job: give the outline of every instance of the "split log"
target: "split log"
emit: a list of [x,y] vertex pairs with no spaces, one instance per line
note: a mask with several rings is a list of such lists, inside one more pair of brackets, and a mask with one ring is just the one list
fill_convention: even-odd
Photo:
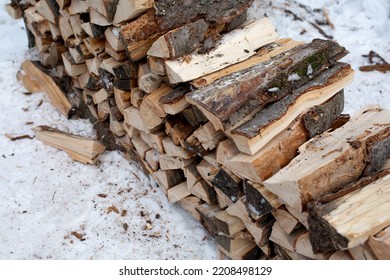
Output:
[[[272,193],[267,190],[263,185],[255,183],[248,181],[244,181],[244,191],[248,205],[249,212],[253,217],[257,218],[269,213],[274,210],[280,207],[281,204],[276,196]],[[289,234],[292,232],[286,232]]]
[[304,228],[299,228],[290,234],[287,234],[280,225],[277,221],[276,221],[273,226],[272,231],[270,236],[270,240],[276,243],[282,247],[290,251],[294,251],[294,245],[299,236],[304,232]]
[[229,197],[232,202],[234,203],[242,196],[243,192],[242,183],[242,179],[235,176],[231,175],[223,168],[221,168],[215,175],[212,179],[211,182],[212,185],[222,191],[225,195]]
[[55,82],[52,77],[45,73],[39,65],[39,62],[29,61],[31,60],[27,60],[22,64],[22,68],[25,72],[27,76],[34,80],[39,84],[39,88],[45,92],[53,106],[59,110],[64,116],[68,118],[74,113],[74,109],[66,97],[66,95],[59,87]]
[[158,39],[162,34],[160,27],[156,22],[155,13],[154,9],[149,9],[146,13],[135,20],[126,25],[121,27],[120,36],[125,45],[129,58],[134,61],[137,61],[145,57],[147,53],[154,41]]
[[188,191],[186,182],[184,182],[167,190],[167,194],[168,200],[170,203],[174,203],[179,201],[192,194]]
[[166,64],[167,73],[170,83],[175,84],[190,81],[205,75],[216,71],[238,62],[245,60],[254,55],[256,50],[263,46],[276,40],[277,35],[274,28],[268,19],[263,19],[252,23],[240,29],[236,29],[225,35],[218,42],[216,47],[207,54],[192,54],[189,59],[166,60]]
[[198,221],[202,220],[201,219],[201,217],[199,213],[196,209],[198,206],[202,204],[202,201],[198,198],[194,196],[190,195],[178,201],[178,203],[182,208],[188,212]]
[[163,171],[161,170],[153,173],[152,172],[152,176],[156,181],[159,186],[165,190],[166,190],[179,184],[185,180],[185,178],[182,170],[169,170]]
[[379,179],[371,183],[367,184],[372,178],[363,179],[351,185],[347,189],[351,188],[355,190],[333,200],[327,203],[315,202],[309,209],[309,223],[311,234],[311,241],[314,253],[323,253],[332,252],[336,250],[352,248],[366,242],[371,235],[376,233],[390,223],[390,217],[388,210],[390,203],[389,187],[390,181],[390,175],[388,171],[378,175]]
[[255,115],[252,120],[248,121],[232,131],[231,137],[240,151],[249,155],[253,155],[260,150],[278,134],[285,129],[302,113],[311,108],[319,105],[325,102],[348,85],[352,81],[354,72],[349,64],[337,63],[332,67],[328,68],[303,86],[295,90],[284,98],[277,102],[268,106]]
[[276,220],[282,228],[287,234],[291,234],[294,230],[300,226],[300,224],[298,220],[284,208],[279,208],[272,211],[272,215],[274,216]]
[[383,260],[390,260],[390,226],[388,226],[388,227],[375,234],[371,235],[369,239],[368,243],[371,249],[377,258]]
[[230,215],[225,211],[221,211],[215,215],[215,219],[217,227],[219,233],[222,233],[228,236],[232,237],[241,231],[245,229],[245,226],[242,221],[238,218]]
[[294,251],[299,254],[307,257],[311,259],[322,260],[324,260],[329,259],[330,255],[328,254],[314,254],[312,246],[310,242],[310,232],[306,231],[299,236],[298,237],[295,241],[294,247]]
[[346,50],[335,42],[316,39],[308,44],[300,45],[290,50],[279,55],[270,62],[259,63],[252,67],[232,74],[225,77],[208,86],[202,88],[191,93],[186,96],[188,102],[194,105],[204,113],[213,124],[217,130],[221,129],[225,131],[238,126],[251,118],[267,104],[281,99],[288,95],[291,90],[298,88],[327,67],[334,64],[337,60],[346,55]]
[[190,93],[190,89],[189,85],[185,84],[177,87],[172,90],[168,95],[161,97],[159,101],[162,107],[166,113],[171,115],[175,115],[181,112],[190,105],[189,104],[186,100],[185,96],[189,91]]
[[119,0],[87,0],[87,2],[90,7],[98,12],[108,19],[106,20],[112,21],[116,13],[117,7]]
[[249,68],[254,66],[259,63],[265,62],[270,60],[274,57],[280,54],[289,50],[298,45],[303,44],[302,42],[295,41],[291,39],[280,39],[275,42],[266,45],[258,50],[255,55],[242,62],[235,64],[223,69],[218,71],[199,78],[190,83],[197,88],[203,87],[209,85],[218,80],[235,72],[238,72]]
[[105,150],[105,147],[97,141],[83,137],[78,136],[69,134],[47,126],[40,126],[33,129],[38,139],[46,144],[64,151],[74,160],[82,163],[86,163],[95,164],[97,160],[99,155]]
[[154,149],[150,149],[152,150],[147,151],[145,155],[145,159],[153,170],[153,171],[157,171],[160,169],[159,160],[160,153],[156,150]]
[[188,159],[194,156],[194,154],[189,152],[186,150],[181,146],[176,145],[170,137],[166,137],[162,140],[162,144],[165,152],[168,156],[177,157],[179,157],[184,159]]
[[[387,135],[390,128],[390,112],[378,107],[371,107],[363,110],[359,113],[352,120],[342,127],[332,132],[327,132],[320,136],[314,138],[299,149],[300,155],[291,161],[291,163],[268,180],[263,183],[265,187],[277,195],[288,205],[295,208],[300,211],[305,210],[307,202],[317,199],[322,195],[358,179],[366,167],[367,143],[375,142],[384,140],[382,136]],[[369,155],[370,161],[375,161],[382,158],[381,152],[384,152],[380,149]],[[315,187],[312,185],[315,181]]]
[[374,254],[371,249],[368,245],[367,242],[363,244],[362,244],[348,250],[349,254],[351,255],[354,260],[377,260],[376,256]]
[[313,136],[320,134],[332,127],[333,123],[337,122],[339,114],[344,110],[344,93],[341,91],[323,104],[314,107],[300,116],[286,129],[279,134],[271,141],[265,145],[262,149],[252,156],[247,155],[240,153],[229,160],[225,162],[225,166],[237,174],[249,180],[257,183],[261,183],[273,175],[288,164],[297,154],[298,148]]
[[218,34],[220,32],[225,28],[225,24],[220,24],[216,26],[210,26],[210,24],[203,19],[200,19],[193,22],[187,24],[176,29],[170,31],[156,40],[148,51],[148,55],[155,57],[169,59],[173,59],[178,57],[182,57],[190,54],[198,48],[199,48],[204,41],[210,36],[214,33]]
[[253,0],[243,0],[237,1],[231,0],[220,2],[222,1],[215,0],[203,2],[192,0],[181,0],[177,1],[169,0],[160,0],[155,2],[155,6],[158,24],[163,30],[171,30],[179,26],[185,25],[187,23],[192,22],[198,19],[204,19],[208,22],[228,23],[247,11]]
[[215,191],[206,181],[202,180],[201,180],[198,182],[190,189],[189,190],[192,194],[198,197],[207,203],[211,205],[215,205],[217,201],[216,199],[216,195]]
[[132,1],[124,0],[119,0],[117,6],[115,15],[113,19],[113,24],[116,25],[121,23],[127,21],[134,19],[141,15],[149,9],[153,7],[154,0],[136,0]]

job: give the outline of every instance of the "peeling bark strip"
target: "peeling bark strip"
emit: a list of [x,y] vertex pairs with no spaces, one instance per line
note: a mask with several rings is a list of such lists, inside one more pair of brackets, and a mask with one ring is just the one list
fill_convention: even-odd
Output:
[[270,62],[260,63],[247,69],[237,72],[225,77],[210,85],[193,92],[187,95],[188,102],[198,107],[213,123],[216,129],[228,130],[248,120],[247,118],[255,113],[268,103],[277,101],[288,95],[292,89],[300,87],[314,76],[347,54],[346,50],[335,42],[317,39],[308,44],[298,46],[288,51],[277,56]]
[[390,193],[389,189],[390,181],[390,176],[388,172],[384,172],[379,175],[374,177],[374,181],[369,178],[365,178],[357,182],[350,185],[346,189],[350,188],[357,189],[353,191],[325,204],[318,202],[312,203],[309,208],[309,227],[311,234],[310,240],[313,247],[314,253],[327,253],[352,248],[367,241],[369,236],[378,232],[390,223],[390,212],[388,211],[390,204]]
[[213,23],[228,23],[242,14],[247,11],[247,10],[254,0],[199,0],[155,0],[155,6],[158,23],[162,30],[169,30],[193,21],[200,19],[204,19],[208,22]]
[[352,80],[354,73],[349,64],[337,63],[332,67],[326,69],[317,76],[299,88],[291,91],[291,93],[279,101],[268,106],[258,113],[250,120],[232,131],[232,138],[240,151],[252,155],[258,151],[279,133],[288,127],[300,114],[314,106],[320,105],[348,85]]
[[[318,198],[327,193],[339,188],[339,187],[357,180],[361,175],[367,165],[365,157],[368,147],[368,143],[374,142],[384,140],[380,135],[390,127],[390,111],[377,107],[370,107],[362,111],[349,122],[342,127],[332,132],[327,132],[313,139],[299,149],[300,155],[295,158],[291,163],[268,180],[264,182],[264,186],[272,192],[279,196],[286,204],[300,211],[305,209],[307,203]],[[378,155],[371,155],[375,158],[382,158]],[[383,166],[386,160],[379,165]]]
[[225,194],[235,203],[242,194],[242,179],[241,181],[237,182],[222,168],[215,176],[212,180],[211,183],[213,186],[219,189]]

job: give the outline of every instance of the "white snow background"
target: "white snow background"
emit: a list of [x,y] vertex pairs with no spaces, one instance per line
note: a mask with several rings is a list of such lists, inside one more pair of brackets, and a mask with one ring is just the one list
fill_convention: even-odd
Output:
[[[100,158],[100,163],[95,166],[73,162],[66,153],[47,146],[35,139],[26,139],[12,142],[5,135],[33,135],[32,126],[49,125],[68,132],[86,136],[94,136],[92,125],[86,120],[67,120],[55,110],[43,93],[25,95],[26,90],[16,79],[16,74],[24,60],[36,57],[35,50],[27,50],[27,40],[22,20],[15,21],[9,17],[4,8],[9,0],[0,0],[0,197],[0,259],[56,259],[60,260],[79,259],[138,259],[142,260],[185,259],[216,259],[216,245],[200,224],[178,206],[169,204],[160,190],[140,171],[117,152],[106,152]],[[336,26],[333,30],[328,26],[320,26],[326,32],[351,52],[343,61],[350,63],[356,71],[355,82],[346,89],[346,113],[354,114],[357,110],[369,104],[378,104],[390,110],[390,73],[370,72],[359,72],[359,66],[368,65],[368,58],[361,57],[373,50],[390,63],[390,0],[304,1],[268,1],[256,0],[249,11],[252,18],[260,18],[266,15],[273,21],[281,38],[287,37],[308,42],[315,38],[324,38],[308,21],[314,22],[322,14],[313,10],[327,8],[330,21]],[[125,217],[106,210],[113,205],[120,211],[127,210]],[[295,20],[293,16],[286,14],[285,9],[294,12],[303,21]],[[83,235],[83,242],[71,233],[76,232]],[[129,226],[126,232],[124,228],[125,223]],[[97,194],[106,194],[105,199]]]

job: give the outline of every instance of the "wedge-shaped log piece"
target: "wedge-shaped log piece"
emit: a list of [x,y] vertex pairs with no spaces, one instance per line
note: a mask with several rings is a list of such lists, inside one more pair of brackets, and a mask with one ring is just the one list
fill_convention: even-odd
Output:
[[377,258],[383,260],[390,260],[390,226],[388,226],[388,227],[375,234],[372,235],[369,240],[368,243],[371,249]]
[[113,21],[113,24],[118,24],[123,22],[126,21],[134,19],[149,9],[153,7],[154,0],[131,0],[133,1],[125,0],[119,0],[116,11]]
[[300,155],[295,158],[291,163],[269,179],[263,183],[265,187],[274,193],[288,205],[295,208],[300,211],[304,210],[308,202],[316,199],[325,194],[354,181],[359,178],[367,165],[367,157],[370,157],[369,161],[375,161],[383,156],[375,153],[368,155],[367,147],[367,143],[376,140],[383,141],[381,135],[388,135],[390,128],[390,111],[377,107],[370,107],[363,110],[355,116],[352,120],[342,127],[332,132],[327,132],[314,138],[299,149]]
[[179,201],[192,194],[188,191],[186,182],[183,182],[178,185],[171,188],[167,190],[167,196],[170,203],[174,203]]
[[204,19],[208,22],[229,23],[247,11],[253,0],[239,0],[241,1],[231,0],[222,1],[216,0],[207,1],[185,0],[159,0],[155,2],[155,6],[158,23],[163,30],[170,30],[177,27],[196,20],[199,19]]
[[105,147],[97,141],[83,137],[78,136],[69,134],[47,126],[40,126],[33,129],[38,139],[46,144],[64,151],[74,160],[84,163],[94,164],[97,160],[99,155],[105,150]]
[[320,202],[313,203],[309,210],[309,225],[311,233],[311,241],[314,253],[323,253],[332,252],[336,250],[352,248],[366,242],[371,235],[376,233],[386,226],[390,224],[390,213],[388,210],[390,206],[390,176],[389,172],[382,172],[384,176],[373,182],[367,185],[365,184],[370,180],[364,180],[356,184],[361,185],[355,190],[330,202],[323,204]]
[[277,36],[273,24],[266,18],[265,18],[249,24],[243,28],[234,30],[222,36],[222,37],[217,43],[216,48],[205,54],[192,54],[189,59],[183,59],[167,60],[166,63],[167,72],[169,80],[173,84],[189,81],[224,68],[228,66],[247,59],[253,55],[257,49],[276,40]]
[[257,152],[269,142],[278,134],[289,126],[300,114],[313,107],[323,103],[340,91],[352,81],[353,77],[353,71],[349,64],[337,63],[332,67],[325,70],[312,80],[277,102],[268,106],[254,116],[254,118],[233,130],[231,136],[240,151],[247,154],[253,155]]
[[217,130],[221,129],[225,131],[237,127],[250,119],[267,104],[280,100],[289,94],[292,90],[300,87],[316,75],[327,67],[335,63],[339,59],[347,54],[346,50],[335,42],[315,39],[311,43],[297,46],[292,49],[277,56],[270,61],[257,64],[254,66],[232,74],[220,79],[211,85],[204,87],[191,93],[186,96],[188,102],[194,105],[204,113],[207,118],[211,121]]
[[269,213],[275,209],[280,208],[281,204],[277,197],[260,184],[257,184],[249,181],[244,183],[244,192],[246,196],[248,207],[250,213],[254,218],[262,216]]
[[119,0],[87,0],[87,2],[91,8],[92,8],[105,17],[106,17],[108,21],[112,21],[116,12],[118,3]]
[[242,183],[242,179],[238,178],[239,177],[234,176],[222,168],[218,172],[211,181],[211,184],[215,187],[221,190],[224,194],[228,196],[232,202],[237,202],[238,198],[242,196],[243,192]]
[[190,83],[197,88],[203,87],[211,84],[217,80],[221,78],[229,75],[235,72],[241,71],[254,66],[259,63],[265,62],[282,53],[287,51],[295,46],[303,44],[302,42],[295,41],[291,39],[280,39],[275,42],[268,44],[258,50],[255,55],[246,60],[205,76],[198,78]]
[[46,93],[50,101],[54,106],[56,108],[66,117],[70,117],[74,110],[72,106],[66,97],[65,93],[61,89],[55,82],[52,77],[45,73],[42,69],[38,62],[27,60],[22,64],[22,68],[30,79],[34,80],[41,90]]
[[313,136],[320,134],[331,128],[334,123],[337,122],[339,116],[344,109],[344,96],[343,91],[341,91],[323,104],[314,107],[300,116],[286,129],[281,132],[271,141],[265,145],[262,149],[252,156],[240,153],[225,162],[225,166],[241,176],[254,182],[261,183],[270,177],[288,164],[297,154],[298,148]]
[[184,95],[188,93],[192,90],[190,90],[190,86],[188,84],[184,84],[177,87],[171,91],[171,93],[165,96],[161,97],[159,101],[161,105],[166,113],[171,115],[175,115],[179,113],[189,106],[189,104],[186,100]]

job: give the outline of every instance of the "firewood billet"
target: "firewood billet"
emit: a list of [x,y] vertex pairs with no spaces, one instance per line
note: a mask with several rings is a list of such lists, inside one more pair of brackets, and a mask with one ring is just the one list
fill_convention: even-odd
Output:
[[183,84],[173,89],[170,94],[169,94],[165,96],[161,97],[159,101],[163,108],[166,113],[171,115],[175,115],[179,113],[189,106],[189,103],[186,101],[185,96],[187,93],[191,91],[189,85],[187,84]]
[[134,61],[137,61],[145,57],[146,57],[147,52],[151,46],[163,33],[160,29],[160,26],[156,23],[155,12],[153,9],[149,9],[146,13],[135,20],[122,27],[120,31],[120,36],[125,45],[129,58]]
[[201,217],[199,213],[196,209],[197,207],[203,203],[200,199],[192,195],[190,195],[178,201],[178,204],[185,210],[189,213],[198,221],[202,220],[201,219]]
[[247,11],[253,0],[242,0],[238,1],[234,0],[221,1],[215,0],[201,2],[194,0],[181,0],[177,1],[169,0],[160,0],[155,2],[155,6],[158,24],[163,30],[170,30],[194,21],[198,19],[204,19],[208,22],[228,23]]
[[300,235],[295,241],[294,247],[294,251],[299,254],[307,257],[312,259],[321,260],[325,260],[329,258],[331,256],[328,254],[314,254],[312,246],[310,242],[310,232],[306,231]]
[[188,60],[184,59],[184,58],[166,61],[167,74],[168,74],[169,80],[172,84],[189,81],[224,68],[228,66],[247,59],[255,54],[255,51],[261,47],[276,40],[277,36],[274,28],[271,22],[266,18],[248,24],[247,26],[232,31],[222,36],[220,40],[217,42],[217,46],[207,54],[192,54]]
[[369,237],[382,229],[390,223],[390,216],[388,210],[390,206],[390,194],[389,190],[390,182],[390,175],[389,173],[376,181],[325,204],[315,203],[310,208],[309,224],[311,233],[311,241],[314,253],[321,253],[332,252],[336,250],[352,248],[367,241]]
[[348,250],[349,254],[351,255],[354,260],[377,260],[377,258],[373,252],[372,251],[368,244],[368,242],[366,242]]
[[244,182],[244,193],[246,197],[246,200],[248,204],[249,213],[250,213],[252,217],[257,218],[269,213],[278,208],[282,205],[276,196],[265,188],[263,185],[248,181]]
[[207,203],[211,205],[212,205],[216,204],[217,200],[216,199],[216,195],[215,191],[206,181],[202,180],[201,180],[198,182],[190,189],[189,190],[192,194],[198,197]]
[[344,93],[341,91],[323,104],[314,107],[300,116],[286,129],[279,134],[271,141],[265,145],[262,149],[252,156],[240,153],[225,162],[225,166],[241,176],[254,182],[261,183],[270,177],[288,164],[297,154],[298,148],[308,140],[309,140],[311,135],[318,135],[331,128],[332,124],[337,121],[338,117],[344,109]]
[[151,56],[162,58],[171,59],[184,56],[189,54],[193,51],[205,40],[205,36],[207,31],[209,27],[209,23],[202,19],[187,24],[183,26],[176,29],[170,31],[156,40],[153,44],[149,50],[147,54]]
[[252,234],[257,245],[261,247],[265,246],[269,241],[269,236],[270,236],[274,220],[270,219],[269,220],[267,216],[262,223],[256,223],[249,215],[247,211],[247,207],[241,198],[235,203],[229,206],[226,210],[227,213],[233,216],[240,218],[246,227],[248,231]]
[[326,69],[313,79],[279,101],[266,107],[254,116],[253,119],[243,124],[231,132],[231,136],[239,150],[245,154],[253,155],[260,150],[278,134],[289,126],[300,114],[313,107],[322,104],[344,88],[352,81],[354,73],[349,64],[337,63],[332,67]]
[[291,234],[294,230],[300,226],[300,224],[298,220],[284,208],[280,206],[280,208],[273,210],[272,213],[276,220],[282,228],[287,234]]
[[19,6],[11,4],[7,4],[6,3],[5,8],[9,16],[16,20],[17,19],[21,19],[23,14],[22,10]]
[[211,183],[214,187],[219,189],[220,190],[226,195],[229,197],[232,202],[237,202],[238,198],[242,196],[243,192],[242,183],[242,179],[237,177],[231,176],[227,171],[222,168],[216,174],[213,178],[212,177]]
[[104,16],[110,21],[112,21],[116,13],[118,2],[120,0],[87,0],[87,2],[91,8],[96,10],[98,12]]
[[30,79],[34,79],[39,85],[40,89],[45,92],[48,97],[50,101],[64,116],[68,118],[71,114],[73,110],[72,106],[68,100],[65,94],[55,82],[52,77],[51,77],[41,70],[38,62],[27,60],[22,64],[22,68]]
[[303,228],[299,228],[290,234],[287,234],[280,225],[278,221],[276,221],[273,226],[272,231],[270,236],[270,240],[278,244],[284,248],[290,251],[294,251],[294,245],[299,236],[306,230]]
[[217,130],[228,130],[237,127],[250,119],[267,104],[280,100],[289,94],[292,89],[298,88],[304,84],[320,72],[336,62],[339,59],[347,54],[346,50],[335,42],[317,39],[310,43],[297,46],[277,56],[271,61],[259,63],[252,67],[232,74],[222,78],[210,85],[199,89],[191,93],[186,96],[188,102],[194,105],[204,113],[213,124]]
[[[308,201],[317,199],[324,194],[358,179],[367,165],[367,140],[374,141],[376,136],[390,129],[390,111],[377,107],[371,107],[363,110],[359,113],[352,120],[342,127],[332,132],[327,132],[314,138],[306,144],[299,148],[300,155],[294,159],[291,163],[269,179],[263,183],[266,188],[277,195],[288,205],[301,211],[305,209]],[[370,154],[371,162],[381,158],[381,150]]]
[[194,156],[194,154],[189,152],[186,150],[181,146],[176,145],[170,137],[165,137],[164,139],[163,137],[162,143],[165,153],[169,156],[175,157],[179,157],[184,159],[188,159]]
[[291,39],[280,39],[275,42],[267,45],[261,48],[257,51],[255,55],[242,62],[235,64],[223,69],[218,71],[199,78],[190,83],[197,88],[203,87],[211,84],[217,80],[221,78],[229,75],[235,72],[241,71],[248,68],[252,67],[259,63],[263,62],[268,61],[272,58],[298,45],[303,44],[302,42],[295,41]]
[[136,18],[149,9],[153,7],[154,0],[135,0],[131,1],[127,0],[119,0],[114,18],[113,19],[113,24],[119,24],[125,21],[131,20]]
[[167,190],[167,194],[168,200],[170,203],[174,203],[179,201],[191,195],[192,194],[188,191],[186,182],[182,182],[182,183]]
[[59,7],[56,1],[52,0],[40,0],[35,6],[36,9],[38,13],[39,13],[43,16],[48,20],[53,23],[57,23],[57,21],[59,13]]
[[152,149],[148,151],[147,151],[145,155],[145,159],[153,170],[154,171],[158,171],[160,167],[159,164],[159,158],[160,154],[157,150],[153,149]]
[[185,179],[184,175],[182,170],[168,170],[164,171],[160,170],[152,173],[152,177],[155,179],[159,186],[167,190],[170,188],[175,186],[183,182]]
[[213,126],[211,122],[209,122],[204,125],[200,126],[197,130],[194,131],[193,136],[197,138],[200,142],[202,146],[205,150],[211,150],[215,149],[220,140],[225,139],[225,135],[221,132],[223,131],[216,131]]
[[92,139],[87,138],[69,134],[47,126],[41,126],[33,128],[33,129],[38,139],[46,144],[64,151],[74,160],[78,161],[82,163],[86,163],[95,164],[97,160],[99,155],[105,150],[105,147],[97,141]]
[[86,13],[89,9],[89,5],[87,1],[79,0],[75,0],[71,1],[71,2],[68,10],[70,15]]
[[223,165],[227,162],[234,157],[239,154],[239,151],[234,143],[235,142],[231,139],[227,139],[220,142],[216,150],[216,160],[219,164]]
[[388,226],[388,227],[384,229],[377,233],[370,236],[368,243],[371,249],[377,258],[383,260],[390,260],[390,226]]

